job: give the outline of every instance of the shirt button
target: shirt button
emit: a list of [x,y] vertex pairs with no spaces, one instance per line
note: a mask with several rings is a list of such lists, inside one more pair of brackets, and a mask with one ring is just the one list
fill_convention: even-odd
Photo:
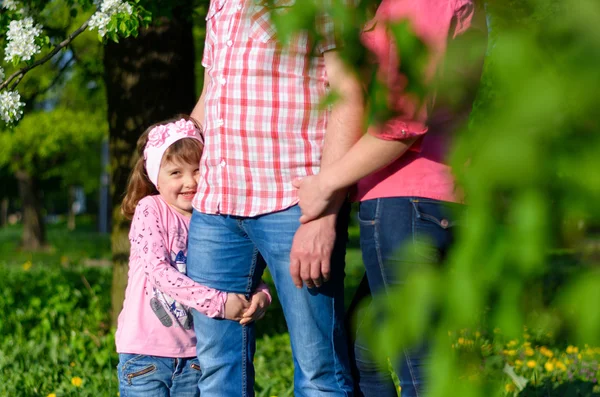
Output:
[[232,40],[228,40],[226,43],[227,46],[231,47],[233,45],[233,41]]
[[226,162],[223,158],[220,163],[221,168],[222,167],[225,167],[226,166]]
[[221,77],[219,81],[221,85],[225,85],[226,83],[226,79],[222,77]]

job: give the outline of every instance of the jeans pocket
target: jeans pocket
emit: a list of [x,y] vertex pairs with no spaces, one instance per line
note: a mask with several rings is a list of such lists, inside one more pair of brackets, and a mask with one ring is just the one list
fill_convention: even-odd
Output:
[[456,210],[453,206],[459,206],[457,203],[456,205],[439,201],[426,199],[410,199],[413,206],[417,220],[427,223],[432,223],[442,229],[449,229],[457,226],[458,222]]
[[454,235],[455,229],[460,223],[460,212],[463,207],[462,205],[427,199],[414,198],[410,200],[414,209],[413,222],[413,241],[419,244],[418,253],[418,257],[422,260],[428,263],[439,263],[443,262],[447,252],[454,240]]
[[378,220],[379,212],[379,199],[373,199],[371,200],[364,201],[359,204],[359,210],[357,214],[358,223],[364,226],[371,226],[376,224]]
[[127,384],[132,385],[134,381],[147,376],[153,373],[157,370],[157,366],[151,356],[143,355],[132,355],[131,359],[126,356],[121,358],[126,359],[121,366],[121,370],[119,374]]

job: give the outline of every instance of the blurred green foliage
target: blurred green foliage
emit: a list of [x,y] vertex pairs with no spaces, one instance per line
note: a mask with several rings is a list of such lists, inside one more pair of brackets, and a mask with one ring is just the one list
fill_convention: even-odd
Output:
[[103,114],[75,111],[64,108],[57,108],[50,112],[33,112],[28,114],[18,126],[12,129],[0,130],[0,145],[3,149],[0,153],[0,166],[7,166],[13,173],[23,169],[42,180],[57,176],[65,187],[77,183],[91,190],[98,186],[100,180],[97,176],[101,173],[100,154],[101,142],[107,138],[108,126]]

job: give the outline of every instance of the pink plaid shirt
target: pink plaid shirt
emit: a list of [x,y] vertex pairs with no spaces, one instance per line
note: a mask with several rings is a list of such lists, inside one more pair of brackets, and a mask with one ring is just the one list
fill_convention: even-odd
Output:
[[277,41],[275,30],[269,20],[269,12],[284,12],[294,0],[280,1],[286,5],[273,9],[268,9],[255,0],[212,0],[207,15],[206,37],[203,63],[209,78],[205,82],[204,111],[205,147],[201,163],[199,187],[193,204],[198,211],[211,214],[225,214],[249,217],[285,209],[297,203],[297,194],[291,183],[295,178],[318,173],[329,111],[319,105],[328,91],[328,81],[322,53],[336,47],[331,20],[324,17],[317,23],[325,38],[316,45],[316,55],[311,56],[313,45],[306,34],[299,34],[284,47]]

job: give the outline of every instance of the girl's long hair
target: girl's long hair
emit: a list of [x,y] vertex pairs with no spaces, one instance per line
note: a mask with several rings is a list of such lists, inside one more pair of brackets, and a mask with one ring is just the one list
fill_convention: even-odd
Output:
[[[140,200],[147,196],[160,194],[155,186],[150,180],[145,169],[144,150],[148,140],[148,133],[155,127],[177,121],[182,118],[192,121],[201,132],[202,130],[198,123],[192,118],[188,116],[184,115],[155,124],[145,130],[136,143],[135,162],[129,177],[125,195],[121,205],[121,213],[128,219],[132,219],[135,212],[135,209]],[[165,151],[162,161],[169,162],[179,162],[187,164],[199,164],[203,148],[203,144],[196,139],[184,138],[175,142]]]

